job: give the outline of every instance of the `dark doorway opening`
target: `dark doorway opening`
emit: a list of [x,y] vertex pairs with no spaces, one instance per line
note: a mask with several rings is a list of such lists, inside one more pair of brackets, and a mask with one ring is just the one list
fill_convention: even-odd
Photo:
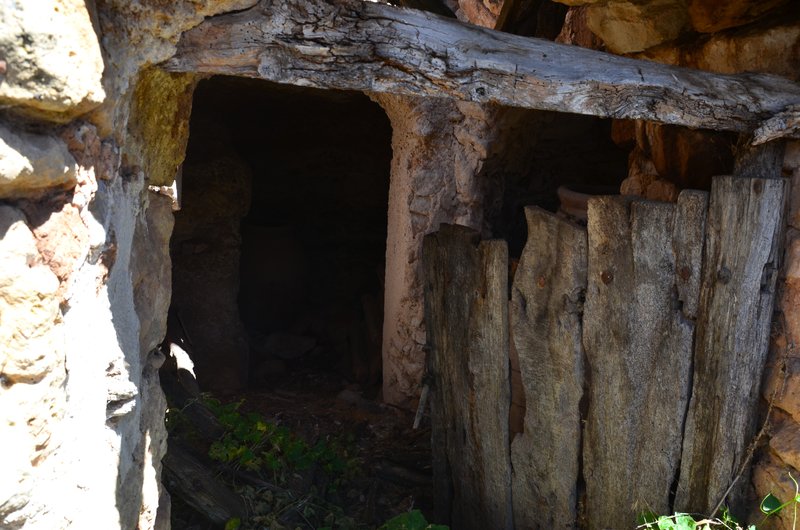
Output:
[[173,246],[174,290],[173,304],[190,336],[203,338],[193,352],[200,388],[223,392],[262,387],[298,368],[333,371],[376,392],[380,381],[380,352],[382,321],[382,279],[384,266],[391,139],[391,127],[382,109],[363,94],[288,87],[246,79],[214,78],[200,83],[195,93],[190,139],[183,171],[182,210],[177,213]]
[[243,518],[243,527],[314,528],[323,526],[372,527],[414,506],[431,505],[430,430],[412,430],[411,414],[379,403],[384,268],[392,130],[384,111],[363,94],[281,86],[254,80],[215,77],[200,83],[195,93],[187,155],[182,171],[180,203],[172,239],[173,293],[168,332],[171,356],[161,374],[169,403],[170,445],[164,481],[173,498],[173,528],[221,528],[228,514]]

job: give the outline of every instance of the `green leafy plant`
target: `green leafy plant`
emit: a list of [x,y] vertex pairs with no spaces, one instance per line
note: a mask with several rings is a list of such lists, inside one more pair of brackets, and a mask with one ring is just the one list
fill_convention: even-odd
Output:
[[430,524],[419,510],[411,510],[411,511],[401,514],[391,519],[382,525],[378,530],[448,530],[448,527],[443,525]]
[[779,513],[789,506],[792,506],[792,528],[797,529],[797,510],[800,503],[800,486],[797,481],[790,472],[788,475],[794,485],[795,489],[794,496],[789,500],[785,502],[781,502],[776,496],[771,493],[764,497],[761,502],[759,507],[761,512],[765,514],[764,520],[769,517]]
[[[709,530],[718,529],[743,530],[743,528],[739,523],[727,510],[723,510],[721,518],[702,518],[696,519],[690,514],[678,512],[672,515],[665,515],[659,516],[651,512],[647,512],[640,515],[638,519],[639,526],[637,528],[657,530]],[[747,527],[747,530],[755,530],[755,525]]]
[[357,466],[352,450],[349,446],[352,440],[322,439],[311,445],[285,427],[267,423],[260,415],[253,413],[244,413],[240,411],[243,401],[225,404],[214,398],[206,397],[203,401],[225,428],[225,432],[219,440],[213,442],[209,450],[209,457],[220,462],[253,471],[267,471],[272,473],[275,479],[282,478],[286,472],[303,471],[315,466],[334,476],[354,471]]
[[[637,528],[651,530],[711,530],[718,529],[741,530],[745,529],[727,509],[723,507],[720,518],[712,517],[708,518],[702,517],[696,519],[693,515],[685,513],[658,516],[652,512],[643,512],[637,519]],[[790,506],[793,510],[792,519],[792,529],[797,530],[797,508],[800,503],[800,486],[795,478],[789,472],[789,476],[795,487],[795,494],[790,500],[783,502],[771,493],[764,497],[759,506],[760,510],[764,515],[761,525],[770,517],[776,515]],[[746,530],[758,530],[756,525],[746,526]]]

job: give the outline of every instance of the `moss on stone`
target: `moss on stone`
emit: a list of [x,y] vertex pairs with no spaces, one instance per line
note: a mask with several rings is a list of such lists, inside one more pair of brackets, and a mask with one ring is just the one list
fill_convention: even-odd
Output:
[[128,147],[124,152],[125,164],[138,166],[143,170],[149,185],[170,185],[174,179],[178,168],[184,159],[189,132],[189,122],[192,105],[192,98],[197,79],[193,74],[172,74],[154,67],[144,70],[140,75],[132,97],[131,112],[128,129],[129,137]]

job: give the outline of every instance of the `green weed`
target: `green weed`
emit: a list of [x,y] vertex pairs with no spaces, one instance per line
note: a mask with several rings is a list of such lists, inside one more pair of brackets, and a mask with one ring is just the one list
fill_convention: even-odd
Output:
[[[637,517],[638,528],[648,530],[712,530],[717,529],[740,530],[757,530],[757,525],[742,526],[728,510],[723,508],[720,518],[715,517],[707,518],[703,517],[697,518],[691,514],[681,513],[659,516],[651,512],[644,512]],[[795,485],[795,494],[790,500],[783,502],[771,493],[764,497],[759,506],[760,510],[764,515],[761,525],[770,517],[774,516],[791,506],[793,511],[792,516],[792,529],[797,530],[797,508],[800,503],[800,487],[794,477],[789,473],[790,478]]]

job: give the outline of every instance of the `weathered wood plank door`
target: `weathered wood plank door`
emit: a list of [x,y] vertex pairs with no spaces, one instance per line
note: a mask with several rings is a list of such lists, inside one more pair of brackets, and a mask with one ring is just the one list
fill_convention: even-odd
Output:
[[[504,243],[480,241],[474,230],[447,226],[426,238],[423,253],[427,321],[434,385],[432,406],[435,484],[440,521],[449,521],[454,528],[576,528],[579,520],[588,529],[629,528],[643,510],[665,513],[681,510],[710,514],[736,478],[754,433],[760,383],[767,352],[779,257],[786,185],[783,179],[715,177],[711,193],[683,191],[675,205],[620,197],[601,197],[590,200],[587,229],[536,208],[527,208],[529,235],[513,284],[508,323],[507,258]],[[527,406],[523,432],[509,440],[509,337],[517,350]]]

